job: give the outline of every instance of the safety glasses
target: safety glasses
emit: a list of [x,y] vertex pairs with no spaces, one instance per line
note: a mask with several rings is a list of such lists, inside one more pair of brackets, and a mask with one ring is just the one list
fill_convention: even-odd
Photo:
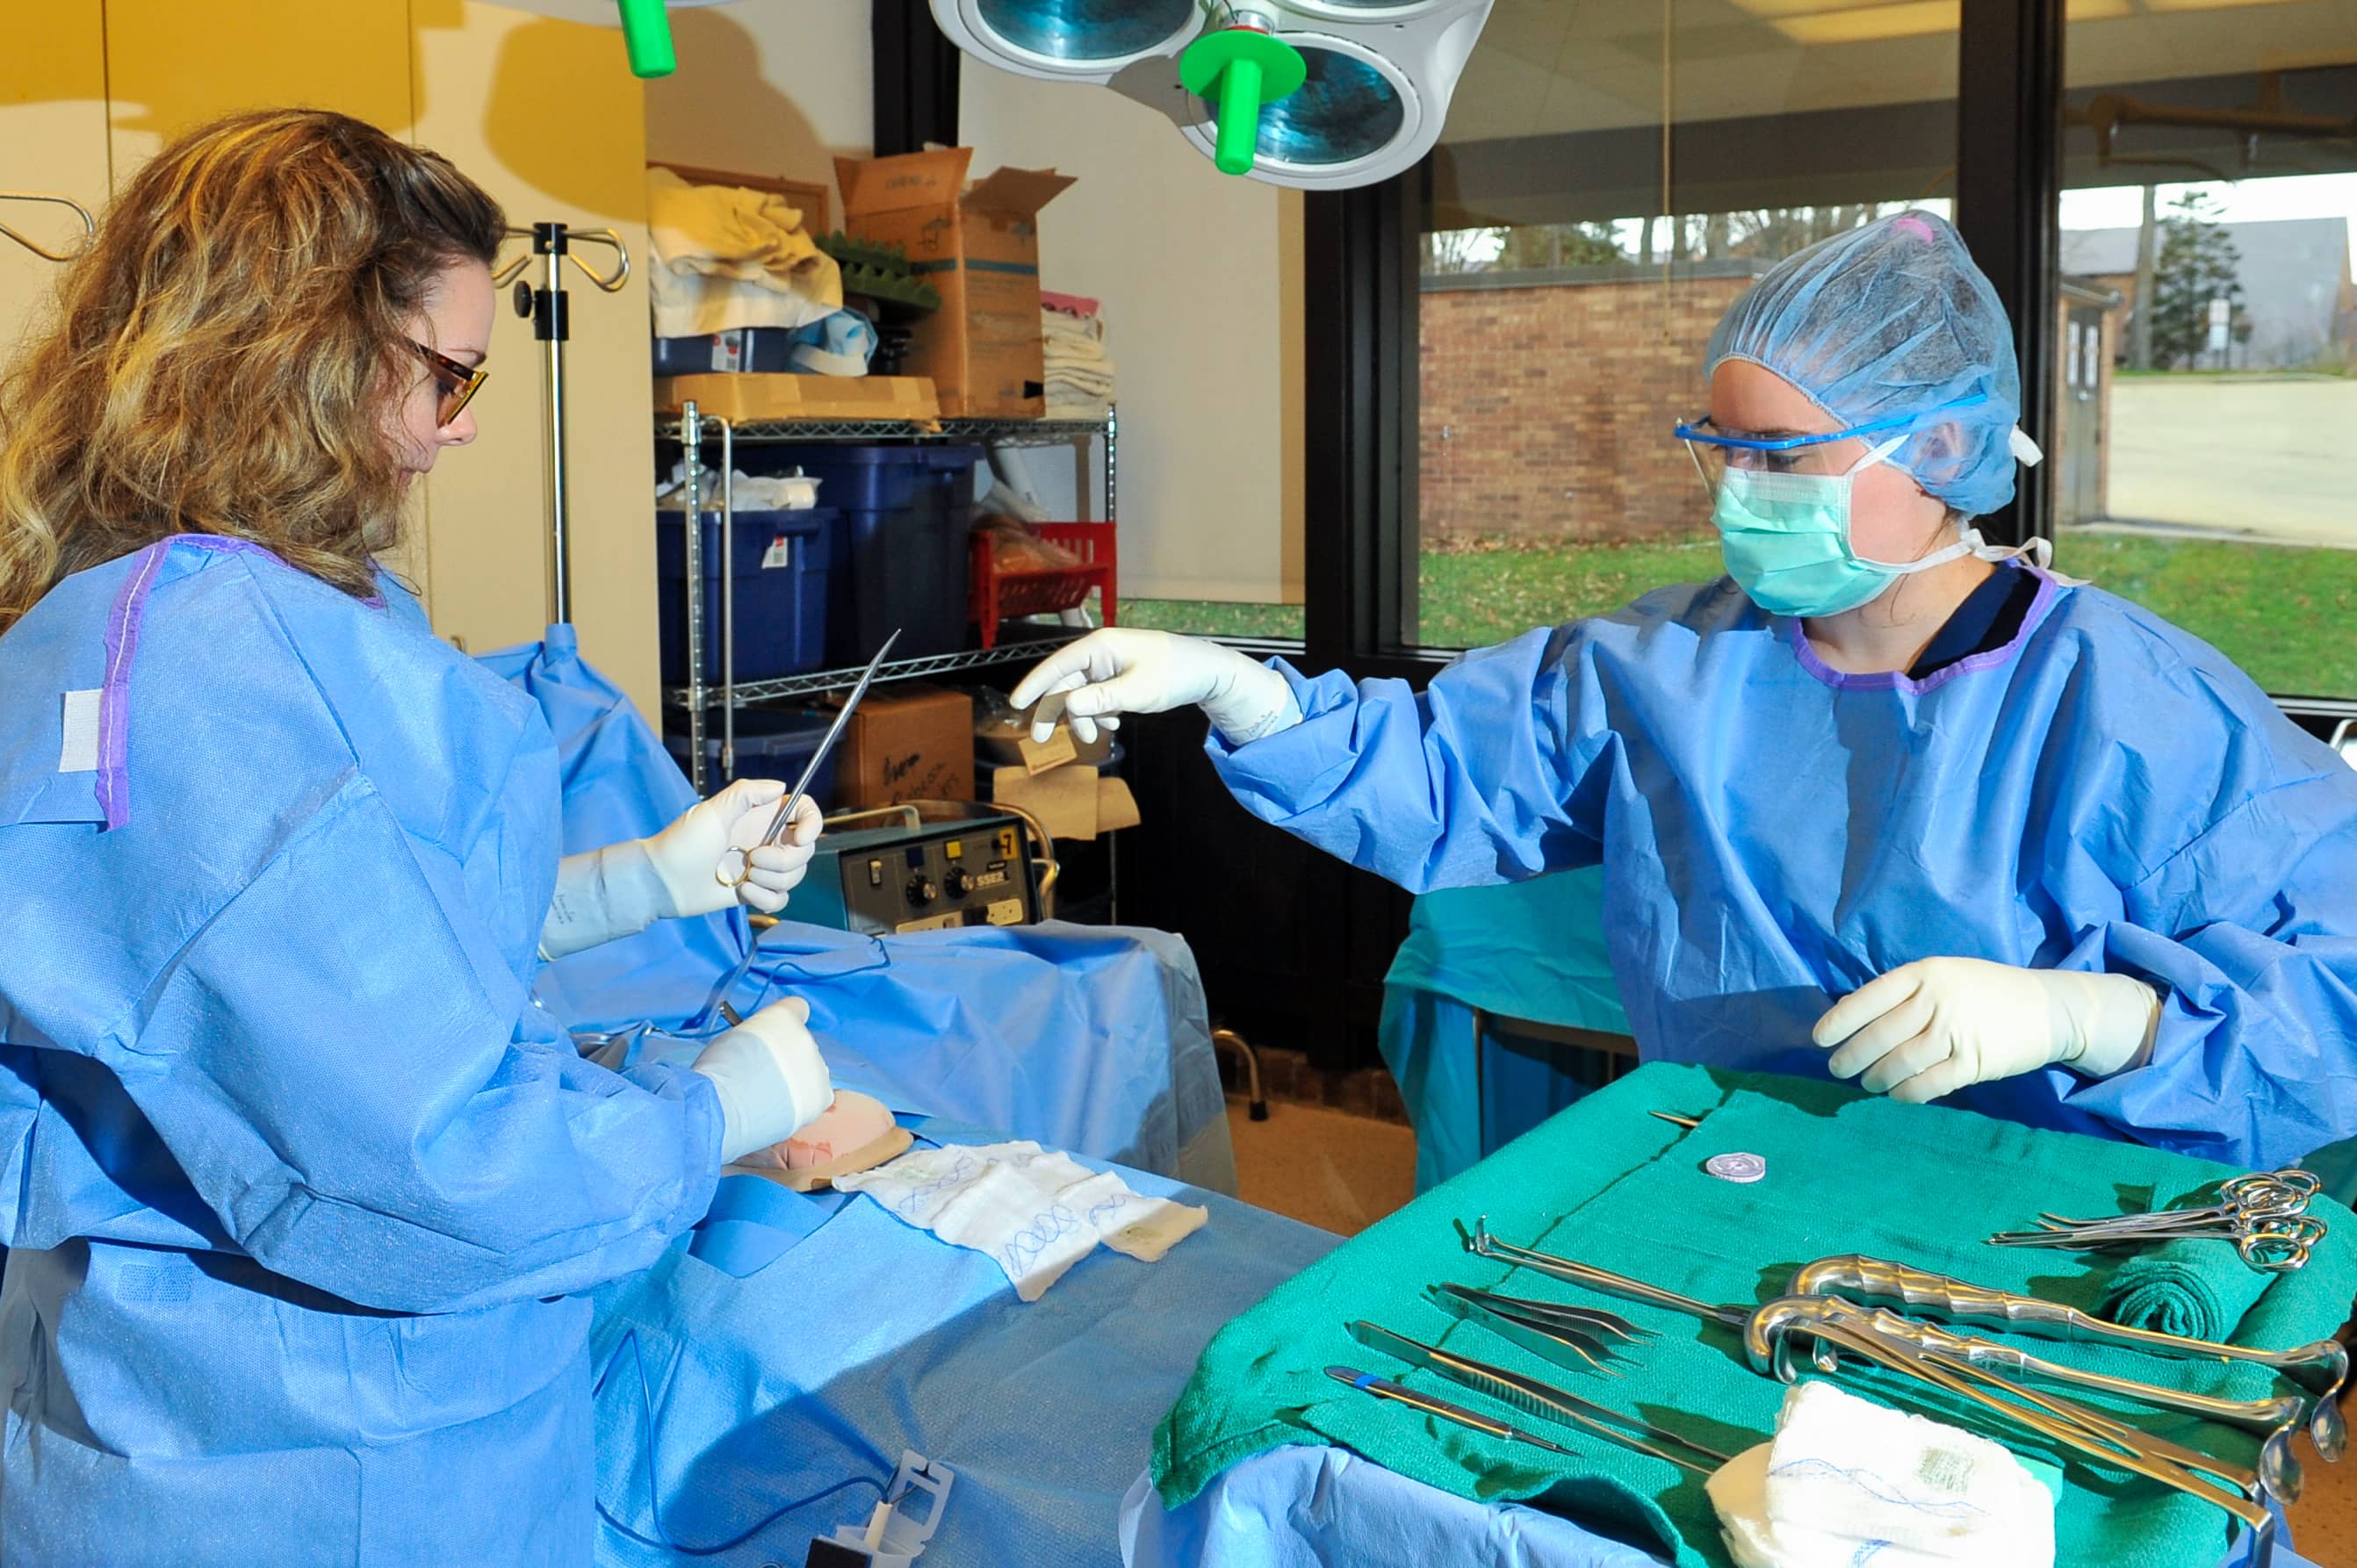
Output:
[[1838,472],[1819,460],[1819,449],[1832,443],[1925,424],[1938,414],[1961,411],[1987,402],[1986,395],[1977,394],[1927,411],[1917,411],[1827,433],[1767,435],[1722,428],[1706,416],[1674,425],[1674,435],[1684,442],[1699,475],[1714,497],[1728,466],[1759,472]]
[[487,368],[467,366],[412,339],[410,345],[424,360],[440,390],[437,410],[437,427],[447,427],[456,420],[488,378]]

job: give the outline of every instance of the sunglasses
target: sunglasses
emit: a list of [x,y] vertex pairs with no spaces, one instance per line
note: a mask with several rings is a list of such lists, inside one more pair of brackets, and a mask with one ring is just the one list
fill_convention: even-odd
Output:
[[441,391],[437,412],[437,427],[446,427],[454,422],[487,380],[488,370],[481,367],[469,367],[412,339],[410,345],[424,360]]

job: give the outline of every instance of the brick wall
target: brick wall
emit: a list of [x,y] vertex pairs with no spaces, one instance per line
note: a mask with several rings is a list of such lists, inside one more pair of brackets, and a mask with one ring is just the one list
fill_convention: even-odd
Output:
[[1749,263],[1666,281],[1629,269],[1569,269],[1501,287],[1497,274],[1427,280],[1420,308],[1421,370],[1420,517],[1427,542],[1489,536],[1598,542],[1697,537],[1708,533],[1708,499],[1672,426],[1707,407],[1699,363],[1711,329],[1754,274]]

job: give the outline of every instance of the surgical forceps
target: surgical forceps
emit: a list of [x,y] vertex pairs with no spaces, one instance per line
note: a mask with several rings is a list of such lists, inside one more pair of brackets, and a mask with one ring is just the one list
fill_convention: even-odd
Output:
[[[2276,1353],[2195,1341],[2101,1323],[2069,1307],[1974,1286],[1878,1260],[1852,1256],[1821,1261],[1798,1272],[1788,1287],[1791,1298],[1845,1299],[1865,1330],[1886,1341],[1970,1369],[1975,1377],[1989,1378],[1991,1366],[2230,1423],[2263,1436],[2262,1465],[2251,1477],[2264,1491],[2290,1499],[2298,1494],[2303,1477],[2289,1446],[2289,1434],[2306,1423],[2329,1461],[2345,1452],[2346,1434],[2334,1395],[2347,1370],[2346,1353],[2330,1342],[2295,1352]],[[1892,1314],[1867,1312],[1873,1304],[1889,1301],[1927,1309],[1959,1321],[1991,1324],[2044,1337],[2115,1342],[2191,1360],[2222,1356],[2276,1366],[2310,1388],[2323,1385],[2315,1397],[2233,1402],[2088,1371],[2043,1359],[1991,1341],[1952,1334]],[[1750,1335],[1767,1308],[1707,1304],[1607,1271],[1497,1240],[1480,1220],[1465,1245],[1479,1255],[1513,1263],[1601,1292],[1679,1311]]]
[[1584,1430],[1707,1477],[1715,1466],[1670,1452],[1655,1444],[1671,1445],[1723,1466],[1730,1456],[1652,1424],[1591,1402],[1536,1380],[1436,1347],[1424,1345],[1364,1320],[1351,1323],[1347,1329],[1360,1344],[1435,1372],[1451,1381],[1483,1393],[1525,1413]]
[[2030,1431],[2069,1446],[2102,1463],[2123,1467],[2222,1509],[2254,1530],[2254,1568],[2266,1568],[2272,1560],[2275,1519],[2266,1503],[2267,1487],[2262,1473],[2216,1459],[2065,1401],[2043,1396],[1976,1366],[1886,1336],[1873,1328],[1864,1309],[1839,1297],[1788,1297],[1763,1306],[1751,1316],[1745,1333],[1746,1351],[1755,1369],[1790,1382],[1796,1374],[1790,1361],[1789,1337],[1795,1331],[1876,1365],[1974,1402]]
[[[867,665],[844,705],[754,848],[770,847],[775,842],[842,735],[901,633],[896,628]],[[759,932],[748,930],[746,951],[730,971],[717,983],[688,1026],[693,1029],[705,1026],[716,1011],[732,1028],[744,1021],[726,999],[748,972],[759,947]],[[724,886],[737,888],[750,877],[752,850],[731,849],[725,854],[715,875]]]
[[863,672],[848,698],[759,841],[750,849],[728,849],[715,875],[723,886],[736,889],[750,878],[752,849],[773,846],[846,727],[849,721],[900,635],[898,628],[887,639]]
[[2327,1235],[2326,1222],[2305,1212],[2321,1182],[2309,1171],[2293,1168],[2234,1177],[2221,1185],[2219,1202],[2205,1208],[2187,1208],[2093,1219],[2071,1219],[2049,1213],[2040,1215],[2040,1230],[1999,1233],[1989,1238],[1991,1244],[2086,1251],[2158,1243],[2181,1239],[2230,1240],[2247,1266],[2263,1273],[2288,1273],[2304,1266],[2314,1245]]
[[1615,1315],[1522,1298],[1502,1296],[1449,1283],[1427,1287],[1427,1300],[1451,1316],[1480,1326],[1563,1368],[1613,1377],[1620,1375],[1605,1364],[1620,1353],[1610,1339],[1635,1340],[1645,1334]]
[[[2348,1433],[2338,1398],[2349,1374],[2348,1351],[2336,1341],[2323,1340],[2281,1352],[2192,1338],[2102,1321],[2070,1306],[2031,1296],[1994,1290],[1886,1261],[1853,1254],[1819,1260],[1796,1272],[1787,1287],[1791,1295],[1836,1295],[1867,1305],[1898,1305],[1951,1323],[1991,1326],[2051,1341],[2115,1345],[2166,1359],[2193,1361],[2238,1361],[2266,1367],[2302,1391],[2306,1407],[2303,1418],[2321,1456],[2335,1463],[2347,1452]],[[2198,1396],[2185,1395],[2170,1406],[2260,1431],[2266,1402],[2249,1402],[2236,1418],[2186,1403]],[[2084,1386],[2109,1387],[2093,1374],[2076,1374]]]

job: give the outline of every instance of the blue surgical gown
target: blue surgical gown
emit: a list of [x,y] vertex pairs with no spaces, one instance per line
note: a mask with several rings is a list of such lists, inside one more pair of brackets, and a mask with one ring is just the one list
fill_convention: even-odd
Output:
[[[411,605],[364,605],[253,549],[213,540],[175,542],[67,578],[0,643],[0,1238],[12,1251],[0,1296],[0,1383],[8,1393],[0,1470],[0,1560],[35,1563],[583,1563],[592,1552],[593,1466],[587,1290],[646,1265],[705,1212],[717,1174],[721,1116],[707,1080],[657,1066],[619,1076],[586,1062],[528,999],[556,863],[558,784],[550,734],[533,701],[431,636]],[[95,745],[63,733],[80,693],[105,693]]]
[[1298,726],[1238,748],[1212,732],[1211,756],[1235,797],[1261,818],[1414,891],[1514,880],[1601,860],[1612,971],[1644,1057],[1807,1075],[1826,1071],[1809,1029],[1834,1000],[1894,967],[1935,955],[2135,975],[2158,988],[2164,1006],[2149,1063],[2097,1081],[2055,1068],[1963,1090],[1946,1101],[2032,1124],[2117,1137],[2265,1169],[2357,1129],[2357,773],[2292,724],[2222,654],[2115,595],[2048,577],[2015,639],[1926,676],[1838,674],[1816,658],[1795,620],[1765,615],[1728,580],[1659,590],[1621,611],[1469,654],[1416,694],[1402,682],[1287,674],[1306,718]]

